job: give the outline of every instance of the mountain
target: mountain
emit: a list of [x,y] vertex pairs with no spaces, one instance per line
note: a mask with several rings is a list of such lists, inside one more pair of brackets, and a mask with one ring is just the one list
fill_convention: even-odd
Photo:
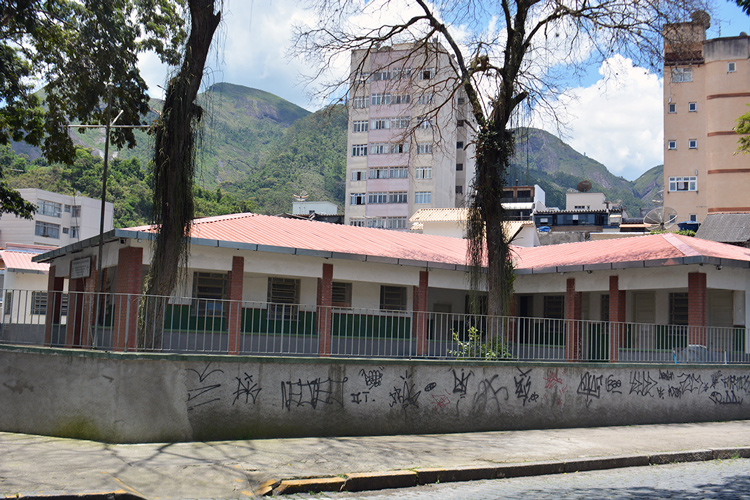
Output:
[[[200,199],[198,205],[200,215],[211,215],[215,211],[251,209],[268,215],[291,211],[292,195],[306,190],[310,200],[333,201],[344,210],[347,125],[346,107],[334,106],[312,113],[268,92],[227,83],[216,83],[198,97],[205,111],[199,136],[200,145],[196,178],[196,192]],[[609,200],[621,200],[630,215],[637,216],[641,209],[649,206],[663,183],[661,166],[652,168],[634,182],[614,175],[602,164],[578,152],[553,135],[539,129],[525,128],[517,132],[516,151],[507,179],[509,183],[538,184],[545,190],[548,206],[565,207],[565,191],[574,189],[581,180],[591,180],[594,190],[604,192]],[[49,166],[39,158],[39,151],[22,144],[14,144],[13,150],[27,159],[37,175],[68,189],[75,189],[97,195],[93,176],[83,187],[78,179],[65,177],[72,169]],[[118,159],[127,163],[127,171],[138,177],[132,182],[139,185],[144,195],[150,196],[150,191],[143,191],[153,148],[152,136],[139,131],[137,148],[115,152]],[[104,147],[104,134],[101,129],[81,133],[72,131],[74,142],[100,156]],[[124,207],[121,221],[147,222],[149,206],[146,202],[136,212]],[[154,100],[147,121],[156,119],[162,103]],[[59,175],[53,178],[41,171],[50,167]],[[29,182],[30,176],[22,176],[18,181]],[[133,195],[127,203],[134,206]],[[139,165],[136,169],[131,160],[136,160]],[[82,158],[84,164],[92,163]]]

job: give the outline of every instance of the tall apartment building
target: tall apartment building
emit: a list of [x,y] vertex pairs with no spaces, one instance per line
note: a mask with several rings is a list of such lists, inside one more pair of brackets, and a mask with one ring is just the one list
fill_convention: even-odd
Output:
[[356,50],[351,55],[351,89],[349,97],[349,120],[345,224],[401,230],[408,230],[408,218],[420,208],[445,208],[463,206],[474,175],[474,160],[468,103],[461,93],[454,92],[457,78],[450,65],[450,57],[437,42],[420,47],[410,44],[399,44],[374,51]]
[[[100,227],[101,201],[85,197],[64,195],[34,188],[27,188],[17,190],[25,200],[36,205],[37,209],[32,221],[7,213],[0,216],[0,248],[5,248],[8,243],[16,243],[60,247],[98,235]],[[108,201],[105,205],[105,232],[113,228],[113,204]]]
[[678,211],[678,221],[694,220],[701,222],[709,213],[750,212],[750,160],[748,155],[735,155],[738,137],[734,130],[738,117],[749,110],[750,96],[750,38],[744,32],[740,36],[706,39],[706,30],[710,25],[710,17],[704,12],[694,13],[692,21],[668,26],[665,31],[664,70],[664,133],[665,137],[664,172],[664,204]]

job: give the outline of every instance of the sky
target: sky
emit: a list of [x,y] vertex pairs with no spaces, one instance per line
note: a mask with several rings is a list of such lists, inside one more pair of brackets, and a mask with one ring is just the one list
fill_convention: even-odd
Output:
[[[581,83],[567,89],[564,100],[566,113],[562,139],[578,151],[604,164],[614,174],[633,180],[650,168],[663,163],[663,79],[661,75],[632,65],[629,60],[615,54],[600,67],[592,67]],[[319,109],[325,103],[310,97],[313,87],[305,86],[303,78],[314,70],[303,60],[288,56],[294,25],[309,21],[310,15],[299,0],[224,0],[223,22],[214,41],[215,48],[209,60],[203,87],[219,82],[227,82],[267,91],[311,111]],[[744,31],[750,33],[750,18],[732,2],[717,0],[718,9],[707,37],[735,36]],[[161,98],[168,71],[152,56],[146,55],[141,58],[141,69],[152,96]],[[548,120],[539,120],[532,124],[557,135],[561,132]],[[615,72],[616,78],[603,79],[608,72]]]

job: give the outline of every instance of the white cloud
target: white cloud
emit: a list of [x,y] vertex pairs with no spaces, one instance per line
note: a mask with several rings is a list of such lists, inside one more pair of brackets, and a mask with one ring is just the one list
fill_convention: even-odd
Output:
[[[559,102],[565,112],[564,121],[567,126],[566,142],[579,152],[583,153],[605,165],[611,172],[629,179],[634,179],[653,166],[663,163],[663,81],[657,74],[648,73],[645,69],[633,66],[630,60],[617,55],[604,62],[599,71],[602,78],[589,87],[570,88]],[[540,126],[553,133],[557,133],[556,129],[544,125]]]

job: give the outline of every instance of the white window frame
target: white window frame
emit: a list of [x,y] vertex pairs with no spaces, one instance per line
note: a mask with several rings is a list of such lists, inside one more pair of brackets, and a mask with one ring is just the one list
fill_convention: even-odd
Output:
[[684,192],[697,191],[697,176],[677,176],[675,177],[669,177],[668,186],[669,192]]
[[431,143],[419,143],[418,145],[417,154],[432,154],[433,150],[433,144]]
[[697,112],[697,102],[689,102],[688,105],[688,112]]
[[69,231],[70,238],[80,238],[80,226],[70,226],[70,233]]
[[368,174],[368,179],[387,179],[389,176],[389,172],[388,167],[378,167],[374,168],[370,168]]
[[696,139],[689,139],[688,142],[688,148],[691,149],[698,149],[698,140]]
[[405,229],[406,227],[407,217],[388,217],[388,229]]
[[414,193],[414,204],[431,204],[431,191],[418,191]]
[[408,153],[409,151],[409,143],[393,143],[390,150],[392,155],[393,154],[399,154]]
[[366,144],[356,144],[352,146],[352,157],[362,157],[367,156],[367,151],[368,145]]
[[371,76],[371,80],[374,81],[387,81],[391,80],[391,72],[387,70],[380,70],[382,71],[377,71],[372,73]]
[[55,239],[60,239],[60,225],[37,220],[35,224],[35,236],[37,236]]
[[435,68],[424,68],[419,70],[419,80],[429,80],[435,77],[436,73]]
[[369,107],[369,97],[367,96],[355,96],[352,100],[352,105],[353,109],[365,109]]
[[667,143],[667,149],[670,150],[676,150],[677,148],[677,141],[675,140],[668,140]]
[[431,166],[427,166],[423,167],[415,167],[415,179],[432,179],[433,170]]
[[395,94],[397,95],[392,95],[391,100],[391,104],[397,105],[398,104],[409,104],[410,102],[410,95],[408,94]]
[[669,114],[673,114],[677,113],[677,107],[676,103],[668,103],[668,112]]
[[351,181],[355,181],[354,182],[366,180],[367,175],[367,171],[364,169],[357,169],[351,171]]
[[368,155],[378,155],[387,154],[391,151],[388,143],[370,143],[368,149]]
[[423,129],[427,129],[432,128],[432,122],[430,118],[428,117],[419,117],[418,120],[418,128]]
[[62,211],[62,205],[61,203],[45,200],[40,200],[38,207],[38,214],[51,217],[60,218]]
[[80,217],[81,215],[81,205],[73,205],[71,208],[71,217]]
[[354,206],[361,205],[365,205],[366,201],[366,193],[362,192],[358,192],[356,193],[350,193],[350,205]]
[[363,218],[350,218],[349,224],[350,226],[361,227],[365,227],[365,219]]
[[386,204],[388,201],[388,192],[368,192],[368,204]]
[[409,127],[410,121],[410,117],[397,117],[391,118],[390,129],[405,129]]
[[355,133],[367,132],[369,127],[369,121],[367,120],[356,120],[352,122],[352,132]]
[[389,167],[389,178],[408,178],[408,167],[400,166],[398,167]]
[[427,94],[420,94],[417,99],[417,104],[422,105],[431,105],[434,99],[434,95],[433,93],[429,93]]
[[407,192],[403,191],[396,192],[388,192],[388,204],[399,204],[408,203],[407,198]]
[[379,118],[371,120],[371,130],[385,130],[390,129],[390,119],[384,118]]
[[387,218],[385,217],[373,217],[367,219],[367,227],[372,228],[386,228],[387,222]]
[[371,95],[370,103],[372,106],[381,105],[389,105],[391,101],[391,93],[375,93]]
[[693,72],[692,68],[676,68],[678,67],[672,69],[672,83],[684,83],[693,81]]
[[736,62],[728,62],[727,71],[729,73],[737,72],[736,71]]

